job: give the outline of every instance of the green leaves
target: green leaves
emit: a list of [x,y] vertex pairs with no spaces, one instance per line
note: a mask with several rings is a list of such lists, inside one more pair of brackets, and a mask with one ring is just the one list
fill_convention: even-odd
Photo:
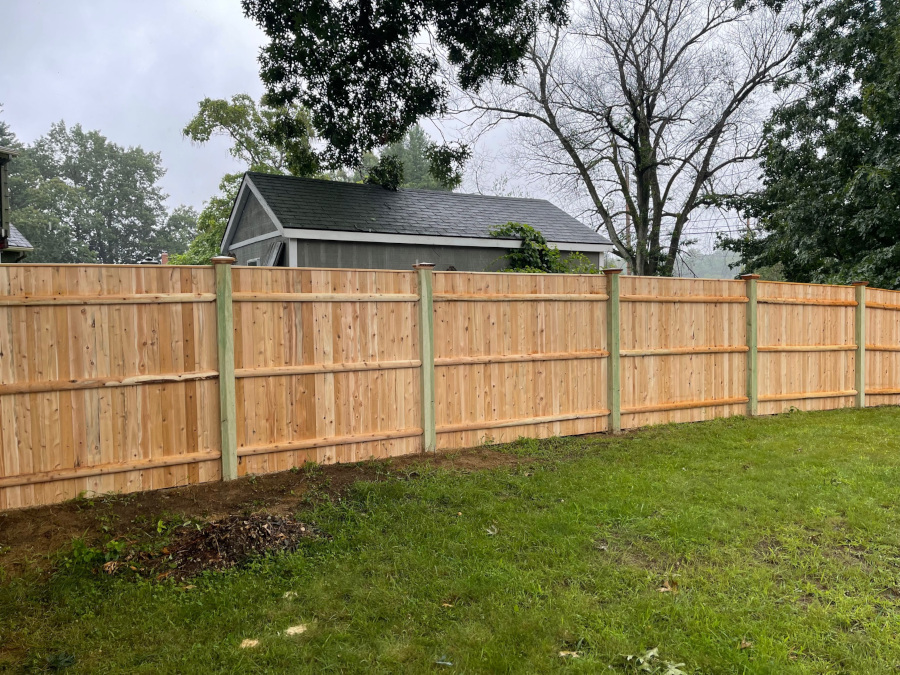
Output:
[[402,161],[394,155],[385,154],[380,159],[378,163],[370,169],[366,181],[367,183],[376,184],[395,192],[403,182],[404,174],[404,166]]
[[533,273],[562,273],[595,274],[599,271],[585,255],[579,252],[572,253],[563,258],[557,248],[548,244],[541,232],[526,224],[511,222],[494,228],[489,231],[493,238],[521,239],[521,248],[513,249],[505,256],[509,262],[509,271]]
[[894,0],[876,3],[865,0],[840,0],[824,7],[797,60],[807,92],[804,97],[776,112],[767,124],[768,141],[764,155],[764,189],[739,204],[748,215],[760,218],[762,234],[755,238],[726,240],[723,246],[740,253],[745,269],[781,265],[788,281],[845,283],[861,278],[883,288],[900,288],[900,75],[900,3]]
[[[462,3],[440,0],[354,0],[339,3],[322,0],[242,0],[243,12],[258,23],[270,40],[260,56],[262,78],[268,89],[267,100],[273,105],[301,104],[312,112],[312,122],[329,144],[322,155],[329,167],[358,166],[367,151],[399,141],[419,119],[444,112],[449,91],[438,71],[440,49],[457,72],[463,87],[476,89],[493,76],[511,82],[520,71],[520,63],[540,22],[561,23],[565,17],[565,0],[478,0]],[[436,46],[430,46],[420,38],[428,32]]]
[[35,252],[28,257],[29,262],[73,263],[78,262],[133,263],[147,257],[157,258],[161,252],[182,250],[193,233],[193,211],[182,208],[168,215],[164,205],[165,195],[158,183],[164,173],[159,154],[146,151],[139,147],[126,148],[111,142],[98,131],[86,131],[79,125],[68,128],[63,121],[53,125],[48,133],[20,152],[20,156],[10,164],[11,220],[35,246]]
[[288,173],[299,176],[311,176],[320,172],[318,159],[310,144],[315,135],[307,111],[298,105],[270,106],[263,103],[259,105],[247,94],[236,94],[230,100],[204,98],[199,104],[198,112],[183,129],[183,134],[196,143],[203,144],[218,134],[232,139],[231,155],[248,166],[249,170],[276,173]]

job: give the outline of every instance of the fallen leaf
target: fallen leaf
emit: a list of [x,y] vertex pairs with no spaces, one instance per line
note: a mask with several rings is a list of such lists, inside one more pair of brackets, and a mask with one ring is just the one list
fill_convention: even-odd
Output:
[[304,633],[307,629],[306,625],[301,624],[294,626],[290,627],[285,630],[285,634],[289,636],[298,635]]
[[283,598],[283,599],[287,599],[289,600],[294,599],[297,597],[297,593],[294,591],[289,591],[284,593]]
[[106,573],[111,575],[115,573],[121,565],[121,563],[114,561],[109,561],[103,565],[103,569]]
[[257,647],[259,644],[259,639],[245,639],[240,643],[240,648],[244,649]]
[[448,603],[442,603],[442,607],[451,608],[455,605]]
[[187,585],[181,588],[183,589],[181,590],[185,590],[185,591],[194,589],[197,586],[193,585]]
[[446,656],[442,656],[437,660],[435,662],[436,665],[447,666],[449,667],[453,665],[452,662],[448,661]]
[[485,528],[486,533],[490,536],[495,536],[498,532],[498,528],[494,525],[493,525],[488,528]]
[[746,640],[742,640],[738,648],[742,650],[750,648],[753,646],[752,642]]
[[665,580],[662,585],[662,586],[657,589],[658,592],[663,593],[671,592],[673,595],[678,593],[678,585],[677,581],[673,581]]
[[559,657],[564,658],[580,658],[580,653],[575,651],[559,651]]

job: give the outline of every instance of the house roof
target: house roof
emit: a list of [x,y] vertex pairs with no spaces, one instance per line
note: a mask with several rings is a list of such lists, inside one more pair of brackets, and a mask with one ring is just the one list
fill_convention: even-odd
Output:
[[478,238],[490,238],[489,229],[510,222],[526,223],[540,231],[549,242],[609,245],[609,241],[547,200],[488,196],[419,189],[388,190],[379,186],[249,172],[247,176],[284,228],[379,233],[416,236],[436,236]]
[[34,249],[32,245],[18,229],[14,226],[10,224],[10,235],[8,239],[8,250],[34,251]]

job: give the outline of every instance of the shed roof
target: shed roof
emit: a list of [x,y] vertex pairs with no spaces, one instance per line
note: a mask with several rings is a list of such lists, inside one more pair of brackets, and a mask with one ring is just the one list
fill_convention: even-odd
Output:
[[476,238],[490,238],[489,229],[511,221],[525,223],[537,229],[551,242],[609,245],[609,241],[547,200],[488,196],[419,189],[389,190],[377,185],[351,183],[249,172],[247,176],[284,228],[333,230],[376,233]]
[[8,239],[9,250],[14,250],[33,251],[34,249],[31,243],[27,239],[15,226],[10,225],[10,235]]

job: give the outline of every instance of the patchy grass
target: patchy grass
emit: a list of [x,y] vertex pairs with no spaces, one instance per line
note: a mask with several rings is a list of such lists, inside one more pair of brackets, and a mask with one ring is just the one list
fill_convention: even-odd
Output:
[[900,410],[883,407],[653,428],[627,436],[522,441],[502,449],[537,461],[469,473],[422,466],[414,477],[355,483],[343,499],[316,504],[301,515],[332,537],[305,541],[298,552],[259,559],[245,567],[177,582],[137,580],[102,574],[83,549],[63,552],[53,573],[8,577],[0,587],[0,669],[79,672],[545,672],[557,670],[638,672],[635,657],[657,647],[647,666],[661,673],[677,662],[684,673],[894,673],[900,660]]

